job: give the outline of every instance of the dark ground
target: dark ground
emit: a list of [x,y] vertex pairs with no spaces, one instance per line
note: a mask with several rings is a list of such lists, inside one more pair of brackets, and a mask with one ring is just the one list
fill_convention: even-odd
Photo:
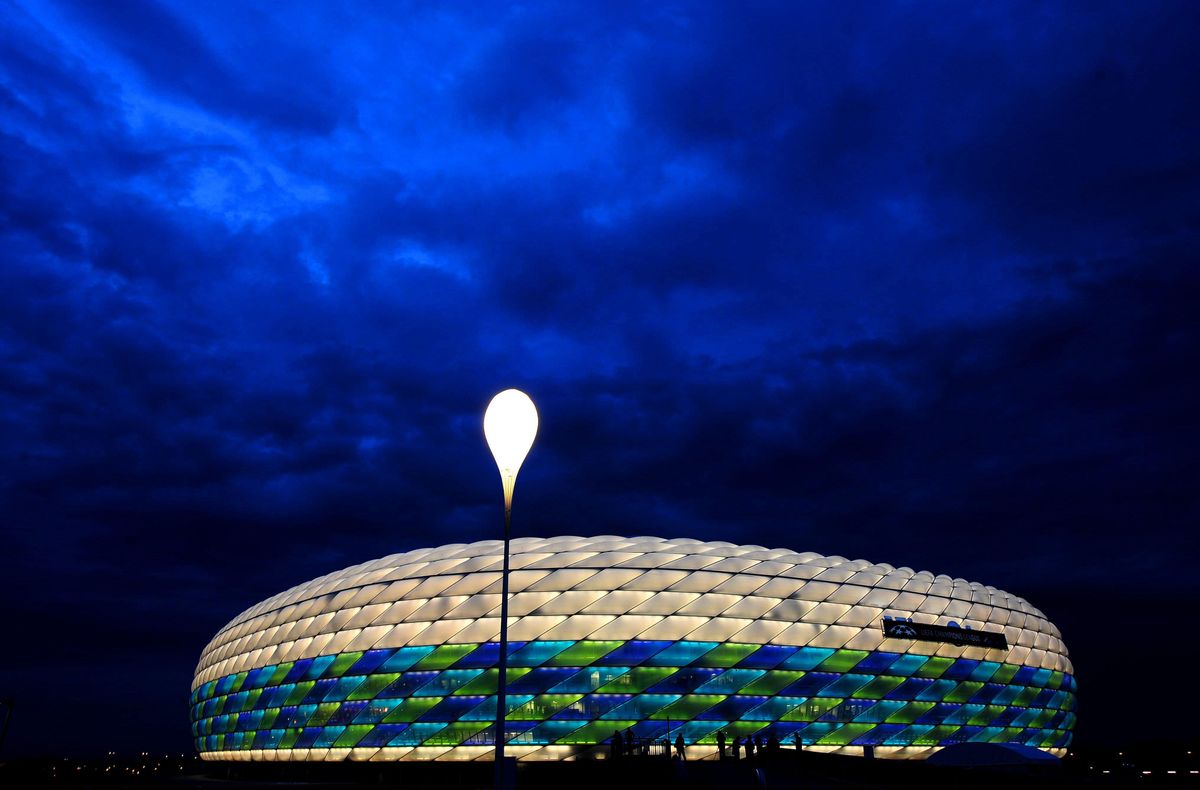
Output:
[[[757,764],[703,761],[682,764],[662,758],[628,759],[622,764],[603,762],[531,763],[518,766],[518,790],[581,790],[641,787],[670,788],[891,788],[900,787],[965,788],[1114,787],[1200,786],[1200,761],[1187,744],[1125,752],[1077,753],[1054,766],[1009,768],[949,768],[914,762],[876,760],[815,754],[784,754],[776,761]],[[21,761],[0,765],[0,787],[12,790],[37,787],[237,790],[268,787],[331,788],[370,786],[417,788],[485,788],[491,785],[492,771],[489,763],[313,764],[204,763],[193,757],[146,756],[130,759]]]

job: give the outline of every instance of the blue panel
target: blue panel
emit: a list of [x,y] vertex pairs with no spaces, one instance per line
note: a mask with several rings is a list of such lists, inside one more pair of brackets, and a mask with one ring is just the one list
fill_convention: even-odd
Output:
[[1042,689],[1034,699],[1028,703],[1030,707],[1039,708],[1049,707],[1050,700],[1054,697],[1056,692],[1051,689]]
[[939,701],[952,691],[957,685],[956,681],[938,679],[922,692],[918,694],[916,699],[923,701]]
[[368,747],[377,748],[386,746],[389,742],[398,736],[409,725],[405,724],[379,724],[369,732],[358,744],[359,747]]
[[566,720],[551,720],[537,723],[526,736],[520,739],[520,743],[550,744],[568,735],[583,726],[583,722]]
[[358,701],[344,702],[327,722],[328,725],[347,725],[354,721],[357,716],[369,705],[368,701]]
[[647,693],[673,693],[678,694],[687,693],[695,690],[722,673],[720,669],[710,668],[686,667],[647,689]]
[[998,714],[998,716],[990,723],[992,726],[1003,727],[1010,726],[1013,720],[1020,714],[1022,709],[1018,708],[1006,708]]
[[879,745],[906,729],[906,725],[900,724],[881,724],[873,729],[855,739],[851,743],[854,745]]
[[366,678],[363,676],[344,676],[337,679],[335,683],[323,699],[330,702],[345,700]]
[[978,666],[980,662],[979,661],[964,659],[958,659],[940,675],[941,679],[960,681],[968,679]]
[[1052,670],[1043,668],[1037,670],[1034,674],[1032,680],[1026,685],[1030,685],[1040,687],[1045,687],[1049,682],[1052,676]]
[[982,682],[986,682],[990,680],[1000,666],[999,662],[983,661],[978,665],[969,678],[971,681]]
[[855,717],[854,722],[868,722],[881,723],[890,716],[910,704],[903,700],[881,700]]
[[442,696],[450,694],[483,673],[483,669],[461,669],[457,670],[446,670],[436,674],[435,679],[412,692],[412,696]]
[[354,675],[361,674],[363,675],[372,673],[376,670],[397,651],[389,649],[382,649],[380,650],[368,650],[347,672],[347,674]]
[[574,705],[569,706],[555,714],[552,718],[557,719],[592,721],[602,718],[607,712],[631,699],[631,695],[625,694],[589,694]]
[[1005,686],[993,683],[985,683],[985,685],[971,697],[970,702],[980,704],[986,704],[991,703],[996,696]]
[[889,667],[888,674],[903,676],[911,676],[929,660],[927,656],[912,654],[905,654]]
[[730,721],[740,720],[749,711],[765,702],[768,697],[758,696],[733,696],[726,699],[698,715],[696,719],[709,720],[716,719]]
[[1023,687],[1014,685],[1005,685],[997,692],[992,701],[993,704],[997,704],[1006,705],[1010,703],[1023,691]]
[[630,641],[606,655],[596,663],[613,666],[637,666],[673,643],[667,641]]
[[597,689],[629,671],[629,667],[591,667],[576,671],[577,672],[550,689],[550,693],[587,693]]
[[637,694],[622,704],[610,709],[600,717],[604,720],[629,720],[646,718],[679,699],[681,695],[667,694],[652,695],[646,694]]
[[507,684],[507,692],[513,694],[534,694],[547,692],[550,688],[559,684],[577,674],[579,670],[574,668],[540,667],[532,670],[523,676]]
[[320,677],[323,673],[335,660],[337,656],[331,655],[314,658],[305,676],[306,679],[312,680]]
[[285,702],[295,687],[295,684],[286,684],[264,691],[262,697],[267,700],[266,707],[279,707]]
[[717,693],[732,694],[765,674],[765,670],[753,669],[729,669],[718,673],[713,678],[696,688],[696,693]]
[[910,745],[915,741],[920,738],[933,729],[933,725],[912,725],[885,741],[885,745]]
[[314,660],[312,659],[298,659],[283,680],[284,683],[294,683],[299,681],[305,677]]
[[322,734],[323,727],[305,727],[300,733],[296,741],[293,745],[293,748],[312,748],[313,745]]
[[748,711],[741,719],[748,721],[776,721],[792,709],[806,702],[808,698],[800,697],[773,696],[768,698],[760,705]]
[[959,709],[946,718],[944,723],[951,724],[966,725],[971,718],[983,711],[984,706],[980,704],[967,704],[959,707]]
[[359,714],[355,719],[353,723],[362,724],[372,724],[381,722],[392,710],[403,702],[403,699],[384,699],[376,698],[369,701],[367,705]]
[[394,681],[376,696],[383,698],[407,697],[411,695],[417,690],[434,680],[439,673],[435,671],[424,671],[420,672],[409,672],[405,673]]
[[1021,666],[1017,671],[1009,682],[1010,686],[1020,686],[1031,685],[1031,681],[1039,671],[1036,667],[1028,666]]
[[276,719],[276,724],[286,728],[292,728],[304,726],[316,710],[317,706],[313,704],[300,706],[290,706],[282,708]]
[[278,665],[269,665],[264,667],[250,671],[243,685],[244,689],[252,689],[262,687],[270,678],[276,669]]
[[[482,696],[456,696],[447,698],[417,718],[421,721],[431,721],[454,722],[460,720],[471,720],[463,718],[489,698]],[[492,714],[491,718],[494,719],[495,705],[494,701],[490,707]]]
[[718,643],[714,642],[703,642],[681,641],[673,644],[653,656],[644,663],[650,666],[686,666],[716,647]]
[[425,740],[446,727],[447,723],[417,722],[411,724],[397,735],[388,745],[393,746],[418,746]]
[[491,642],[483,644],[454,664],[455,668],[488,668],[497,667],[499,660],[499,643]]
[[[711,721],[691,721],[686,723],[681,730],[684,737],[685,743],[691,744],[696,742],[718,729],[727,726],[728,722],[716,720]],[[677,726],[674,731],[678,734],[679,729]]]
[[337,738],[345,731],[346,726],[328,726],[324,728],[321,734],[314,743],[314,748],[327,748],[332,747]]
[[396,672],[402,672],[409,669],[416,663],[434,650],[434,646],[420,646],[416,647],[405,647],[398,650],[380,666],[380,672],[384,674]]
[[874,678],[868,675],[852,674],[846,674],[841,676],[838,680],[824,688],[821,692],[822,696],[841,697],[848,697],[868,682]]
[[855,672],[870,674],[878,674],[882,673],[886,670],[899,658],[899,654],[890,652],[870,652],[854,669]]
[[761,669],[773,669],[798,651],[796,647],[772,645],[764,645],[757,650],[743,659],[736,665],[740,668]]
[[784,669],[807,670],[813,669],[835,653],[833,649],[810,647],[802,647],[785,660],[780,667]]
[[562,651],[575,644],[575,641],[532,641],[514,653],[510,653],[508,665],[516,667],[539,666]]
[[324,697],[336,683],[336,679],[332,678],[323,678],[315,682],[306,695],[302,702],[306,704],[313,703],[317,703],[323,701]]
[[[466,721],[496,720],[497,695],[493,695],[488,697],[477,707],[462,716],[461,720]],[[510,695],[506,695],[506,711],[510,713],[533,699],[534,695]],[[509,722],[505,725],[511,729],[515,722]]]
[[818,696],[823,689],[838,680],[841,676],[835,673],[815,672],[810,672],[780,692],[784,696],[802,696],[807,697]]
[[915,724],[932,725],[937,725],[945,723],[946,719],[959,710],[963,706],[952,703],[938,703],[916,719]]

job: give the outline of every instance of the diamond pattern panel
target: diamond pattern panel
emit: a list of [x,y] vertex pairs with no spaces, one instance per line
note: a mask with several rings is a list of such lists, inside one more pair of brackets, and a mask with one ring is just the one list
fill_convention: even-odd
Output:
[[[704,755],[722,730],[731,738],[770,731],[786,744],[853,753],[870,744],[883,757],[917,757],[958,741],[1017,742],[1057,752],[1070,742],[1075,697],[1072,668],[1057,629],[1024,600],[991,587],[866,561],[693,540],[604,536],[515,540],[512,546],[507,748],[523,759],[568,759],[603,745],[615,729],[630,729],[641,739],[681,734]],[[489,759],[492,747],[497,682],[500,543],[487,542],[414,551],[355,566],[292,588],[245,611],[218,633],[202,653],[193,686],[192,720],[197,749],[208,759]],[[1006,632],[1008,650],[883,638],[881,623],[885,616]]]

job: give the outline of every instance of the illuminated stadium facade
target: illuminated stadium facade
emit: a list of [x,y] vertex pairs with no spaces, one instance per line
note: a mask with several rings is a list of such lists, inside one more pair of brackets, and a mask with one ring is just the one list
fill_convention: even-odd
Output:
[[[613,731],[631,731],[639,740],[684,737],[690,759],[715,756],[718,732],[733,738],[758,735],[812,750],[893,758],[922,758],[947,745],[964,742],[1018,743],[1061,755],[1070,742],[1076,701],[1072,667],[1056,627],[1024,600],[982,584],[859,560],[698,540],[604,537],[519,538],[512,543],[506,751],[524,761],[605,757]],[[221,630],[202,653],[193,684],[191,716],[194,741],[203,758],[219,760],[486,760],[492,758],[497,684],[501,543],[491,541],[411,551],[341,570],[290,589],[249,609]]]

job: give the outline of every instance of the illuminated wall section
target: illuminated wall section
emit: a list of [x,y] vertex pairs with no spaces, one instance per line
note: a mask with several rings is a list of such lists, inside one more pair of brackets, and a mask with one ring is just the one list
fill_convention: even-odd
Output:
[[[1058,630],[1024,600],[976,583],[859,560],[696,540],[604,537],[513,540],[509,638],[507,752],[523,759],[570,759],[593,749],[603,755],[613,731],[630,729],[640,738],[685,737],[692,759],[714,754],[717,732],[733,737],[772,734],[786,745],[855,754],[872,744],[878,757],[924,757],[943,745],[965,741],[1022,743],[1060,755],[1070,742],[1076,700],[1072,668]],[[195,745],[205,759],[298,760],[491,759],[496,700],[500,544],[484,542],[408,552],[349,568],[293,588],[249,609],[224,628],[203,651],[193,685],[191,715]],[[1004,633],[1006,649],[884,637],[884,617]]]

